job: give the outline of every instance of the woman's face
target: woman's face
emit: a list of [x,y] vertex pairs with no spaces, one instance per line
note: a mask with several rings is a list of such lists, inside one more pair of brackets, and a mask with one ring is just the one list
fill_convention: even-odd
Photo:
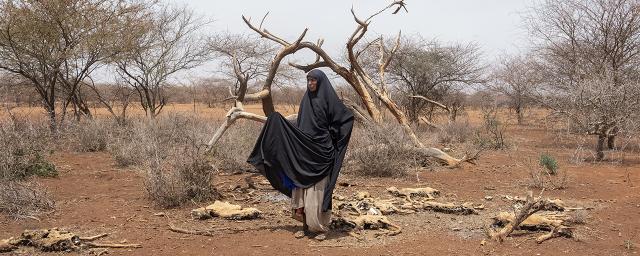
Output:
[[307,77],[307,82],[308,88],[311,92],[315,92],[317,89],[317,80],[315,78],[311,77]]

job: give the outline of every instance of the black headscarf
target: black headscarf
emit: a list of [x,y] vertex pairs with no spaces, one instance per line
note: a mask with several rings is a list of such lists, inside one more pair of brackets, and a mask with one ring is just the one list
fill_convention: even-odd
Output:
[[317,89],[312,93],[308,88],[300,104],[296,125],[291,124],[278,111],[269,115],[255,146],[247,162],[255,166],[266,177],[275,189],[290,197],[293,187],[308,188],[328,176],[329,180],[323,200],[323,212],[331,209],[331,198],[342,164],[350,137],[354,118],[351,112],[338,97],[327,76],[321,70],[315,69],[308,73],[307,77],[311,77],[317,79]]

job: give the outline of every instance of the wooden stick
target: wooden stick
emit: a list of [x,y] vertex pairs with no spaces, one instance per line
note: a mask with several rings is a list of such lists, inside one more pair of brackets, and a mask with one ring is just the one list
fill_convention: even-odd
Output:
[[249,230],[245,228],[236,229],[228,228],[225,227],[212,229],[202,230],[191,230],[175,227],[174,225],[170,224],[169,225],[169,230],[179,233],[194,235],[210,236],[214,236],[219,235],[221,231],[230,231],[226,233],[237,233],[247,231]]
[[96,236],[83,237],[79,237],[80,240],[83,241],[93,241],[98,239],[101,238],[105,237],[109,235],[108,233],[103,233],[105,234],[94,235]]
[[84,242],[84,244],[90,247],[97,248],[142,248],[142,245],[138,244],[128,244],[102,243]]

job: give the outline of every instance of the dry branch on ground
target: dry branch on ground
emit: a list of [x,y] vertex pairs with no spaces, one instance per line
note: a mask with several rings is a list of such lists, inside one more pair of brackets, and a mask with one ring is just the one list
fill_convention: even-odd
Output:
[[489,230],[489,237],[499,242],[501,242],[515,230],[534,230],[532,231],[545,230],[550,232],[539,237],[535,240],[539,243],[555,237],[563,236],[564,237],[573,237],[572,230],[565,221],[569,218],[566,214],[559,212],[555,212],[537,213],[541,211],[564,211],[564,207],[561,200],[557,200],[543,199],[542,197],[534,198],[532,192],[530,192],[524,202],[520,198],[514,199],[519,207],[517,211],[511,213],[507,212],[501,212],[495,217],[492,226]]
[[34,247],[42,251],[48,252],[53,251],[59,252],[64,251],[76,251],[82,248],[141,248],[141,244],[104,243],[92,242],[109,234],[103,234],[86,237],[81,237],[69,231],[57,228],[53,228],[51,229],[26,230],[17,238],[11,238],[4,240],[0,240],[0,252],[10,252],[16,250],[21,246],[27,246]]

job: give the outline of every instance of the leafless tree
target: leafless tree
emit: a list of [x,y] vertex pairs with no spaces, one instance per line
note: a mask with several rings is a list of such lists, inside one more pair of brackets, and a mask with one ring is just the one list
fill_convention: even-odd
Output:
[[536,40],[537,52],[544,67],[546,80],[543,87],[539,89],[538,100],[555,111],[568,117],[579,131],[598,136],[598,142],[596,147],[597,159],[601,160],[604,156],[603,150],[606,140],[610,148],[615,148],[615,136],[629,127],[625,126],[637,116],[627,111],[636,111],[638,104],[637,86],[638,78],[638,66],[640,58],[640,3],[636,0],[577,0],[557,1],[545,0],[531,10],[528,21],[529,29]]
[[61,99],[65,102],[73,102],[85,115],[90,113],[80,96],[78,88],[81,83],[97,66],[103,60],[114,54],[113,46],[117,37],[121,44],[126,44],[126,33],[135,27],[131,17],[140,7],[139,3],[123,0],[83,0],[49,1],[21,0],[17,1],[0,1],[0,69],[20,76],[29,81],[42,100],[42,105],[48,113],[51,129],[56,130],[56,103]]
[[220,104],[222,104],[229,93],[228,92],[230,87],[234,84],[226,79],[215,77],[209,77],[207,78],[202,78],[195,81],[193,85],[198,92],[200,96],[199,102],[207,105],[207,107],[211,108],[216,107]]
[[[253,35],[235,34],[226,34],[213,37],[208,43],[218,59],[220,59],[220,72],[223,77],[233,82],[233,84],[229,89],[229,100],[234,100],[239,99],[233,104],[238,104],[244,101],[245,96],[249,90],[260,90],[258,83],[269,75],[270,67],[270,60],[277,51],[277,46],[268,41],[261,40],[257,37]],[[279,72],[279,71],[274,78],[274,85]],[[250,88],[253,86],[259,88]],[[258,98],[253,99],[258,101]]]
[[141,105],[147,116],[154,118],[159,114],[167,102],[167,95],[163,92],[171,76],[179,72],[191,69],[200,65],[208,59],[210,52],[206,44],[206,37],[199,31],[206,23],[195,16],[193,12],[187,9],[167,6],[158,6],[149,13],[149,26],[137,39],[136,43],[116,61],[117,72],[122,80],[130,86],[135,89],[140,100]]
[[488,88],[506,97],[509,108],[515,112],[518,124],[524,123],[524,113],[527,107],[534,103],[533,95],[537,86],[543,82],[541,67],[534,57],[525,55],[523,56],[516,55],[502,58],[492,72],[491,79],[486,84]]

